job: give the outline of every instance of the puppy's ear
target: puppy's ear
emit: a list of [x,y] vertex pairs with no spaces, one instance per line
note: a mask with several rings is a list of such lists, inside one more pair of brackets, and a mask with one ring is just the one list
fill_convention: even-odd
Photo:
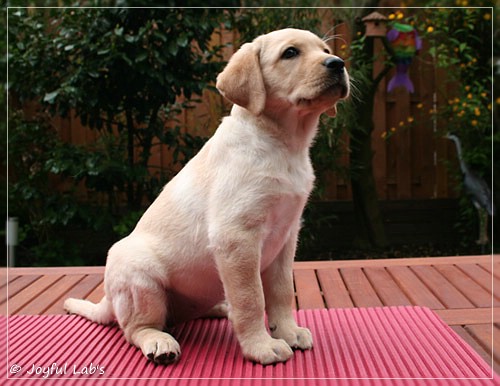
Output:
[[337,113],[337,107],[335,103],[331,108],[326,111],[326,114],[330,117],[335,117]]
[[216,86],[223,96],[232,102],[247,109],[255,115],[260,115],[264,110],[266,99],[266,92],[261,70],[259,58],[260,44],[256,42],[244,44],[231,58],[222,73],[218,74]]

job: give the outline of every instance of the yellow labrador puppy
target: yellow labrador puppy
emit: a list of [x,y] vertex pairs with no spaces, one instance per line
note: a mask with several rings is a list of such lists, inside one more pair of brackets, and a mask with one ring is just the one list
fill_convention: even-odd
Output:
[[[67,311],[103,324],[117,321],[128,341],[140,348],[146,357],[158,363],[171,363],[180,356],[180,348],[174,337],[163,331],[166,325],[224,311],[223,300],[227,301],[230,319],[244,356],[250,360],[265,364],[286,361],[293,355],[292,348],[310,349],[313,345],[310,330],[297,326],[292,313],[293,292],[292,267],[303,209],[313,186],[314,176],[309,156],[309,150],[317,130],[319,116],[324,112],[335,115],[337,101],[348,96],[349,82],[343,61],[332,53],[326,42],[308,31],[284,29],[260,36],[237,51],[217,79],[217,88],[234,106],[214,135],[201,150],[165,187],[140,220],[130,235],[113,245],[109,252],[105,274],[105,296],[97,305],[84,300],[66,299],[65,306]],[[267,311],[270,335],[264,324]]]

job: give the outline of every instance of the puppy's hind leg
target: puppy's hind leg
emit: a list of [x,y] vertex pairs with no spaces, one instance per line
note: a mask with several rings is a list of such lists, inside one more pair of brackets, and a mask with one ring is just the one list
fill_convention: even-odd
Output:
[[113,298],[113,307],[115,311],[117,320],[124,333],[127,340],[134,345],[139,348],[148,359],[160,364],[166,364],[174,362],[180,357],[180,347],[177,341],[169,334],[163,331],[167,318],[167,297],[164,289],[155,284],[144,285],[133,283],[124,289]]
[[228,304],[226,301],[221,301],[223,302],[218,303],[202,316],[202,318],[227,318],[229,313],[229,309]]
[[106,297],[103,297],[101,301],[96,304],[91,302],[87,300],[70,298],[66,299],[64,303],[64,308],[68,313],[80,315],[94,322],[101,324],[109,324],[113,322],[115,317],[113,311],[111,303],[107,299]]

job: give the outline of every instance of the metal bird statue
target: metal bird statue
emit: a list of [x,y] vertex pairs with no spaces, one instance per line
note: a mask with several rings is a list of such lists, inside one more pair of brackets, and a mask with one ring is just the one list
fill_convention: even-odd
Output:
[[478,211],[479,221],[479,238],[476,242],[481,245],[484,253],[484,247],[488,242],[488,215],[492,217],[495,213],[495,208],[492,199],[491,190],[483,179],[471,170],[463,159],[461,143],[459,138],[453,134],[447,134],[445,137],[455,142],[457,154],[463,176],[463,184],[466,192],[471,198],[473,204]]

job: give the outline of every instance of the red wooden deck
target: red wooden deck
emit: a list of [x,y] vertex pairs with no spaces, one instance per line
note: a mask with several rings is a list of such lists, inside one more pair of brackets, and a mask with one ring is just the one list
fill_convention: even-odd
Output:
[[[496,373],[500,368],[500,255],[488,256],[476,256],[374,260],[298,262],[294,266],[294,273],[297,309],[370,307],[407,305],[425,306],[433,310],[483,357],[487,363],[492,363]],[[62,268],[12,268],[0,270],[0,315],[31,314],[35,315],[62,314],[64,298],[79,297],[97,301],[103,296],[103,277],[104,267],[66,267]]]

